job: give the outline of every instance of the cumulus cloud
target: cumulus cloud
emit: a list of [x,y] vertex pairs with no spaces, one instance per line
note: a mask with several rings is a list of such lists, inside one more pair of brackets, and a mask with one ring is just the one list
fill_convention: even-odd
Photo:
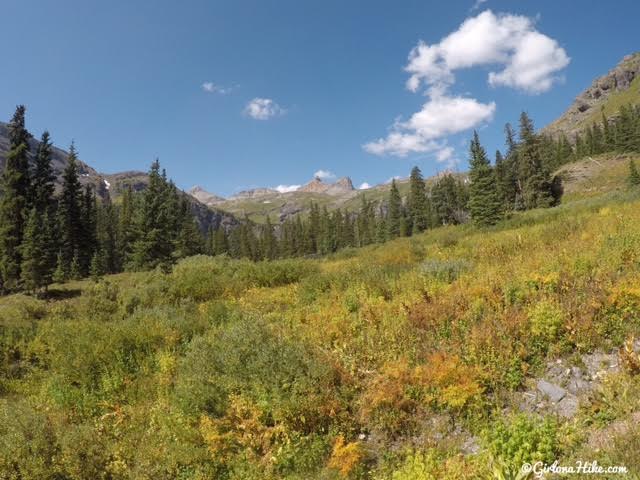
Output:
[[360,184],[358,188],[360,190],[368,189],[372,187],[371,186],[369,183],[365,182],[364,182]]
[[230,93],[233,89],[233,87],[223,87],[216,84],[212,82],[204,82],[201,86],[202,90],[207,93],[217,93],[223,95]]
[[279,185],[273,188],[280,193],[285,193],[292,192],[297,190],[302,186],[300,185]]
[[244,111],[246,115],[258,120],[267,120],[271,118],[285,114],[287,111],[271,99],[267,98],[260,98],[256,97],[247,104]]
[[314,173],[314,177],[316,177],[322,180],[332,179],[336,178],[336,176],[333,172],[326,170],[320,169]]
[[412,91],[417,91],[421,85],[442,89],[453,83],[455,70],[480,66],[494,65],[500,69],[489,73],[488,81],[492,85],[502,85],[512,87],[533,94],[549,90],[553,84],[559,80],[558,72],[568,65],[570,59],[563,48],[553,39],[537,31],[533,20],[525,16],[508,14],[494,14],[490,9],[464,21],[457,30],[442,39],[439,43],[431,45],[421,42],[410,52],[408,65],[404,69],[411,74],[406,86]]
[[[438,43],[430,45],[420,41],[411,51],[405,69],[410,75],[405,86],[413,93],[423,89],[427,99],[420,111],[415,113],[406,121],[396,120],[386,136],[362,145],[367,152],[378,155],[391,155],[403,157],[413,153],[433,154],[437,161],[445,163],[455,162],[453,149],[446,144],[447,137],[476,127],[492,120],[496,109],[495,102],[484,103],[474,98],[452,94],[450,89],[455,83],[455,71],[478,66],[495,66],[488,74],[488,83],[492,86],[507,86],[531,94],[537,94],[549,90],[560,78],[559,73],[571,60],[555,40],[537,31],[533,20],[525,16],[506,14],[496,14],[488,10],[464,21],[459,28],[445,37]],[[484,2],[480,1],[475,4],[479,6]]]
[[491,120],[497,107],[494,102],[485,104],[471,98],[432,94],[431,98],[425,103],[420,111],[414,114],[405,122],[396,122],[387,136],[363,145],[367,152],[379,155],[389,154],[405,158],[409,153],[427,153],[440,152],[447,149],[446,144],[438,140],[449,135],[467,130],[481,123]]

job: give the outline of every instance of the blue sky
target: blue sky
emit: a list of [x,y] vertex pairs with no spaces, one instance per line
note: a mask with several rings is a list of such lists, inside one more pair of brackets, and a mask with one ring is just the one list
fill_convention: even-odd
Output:
[[[508,121],[516,122],[521,109],[529,112],[539,127],[556,118],[593,79],[611,69],[623,56],[637,50],[638,2],[485,1],[474,8],[473,1],[280,0],[178,1],[155,0],[94,2],[78,0],[3,0],[0,21],[3,60],[0,75],[0,118],[8,121],[17,103],[26,104],[28,128],[36,135],[49,128],[56,145],[66,148],[74,138],[82,159],[100,171],[145,170],[156,156],[182,189],[197,184],[225,196],[249,187],[304,184],[318,170],[351,176],[355,184],[384,182],[393,175],[406,176],[413,165],[419,165],[426,176],[452,165],[467,169],[466,142],[475,126],[490,153],[503,146],[503,125]],[[482,34],[485,26],[494,25],[504,37]],[[442,42],[454,32],[462,33]]]

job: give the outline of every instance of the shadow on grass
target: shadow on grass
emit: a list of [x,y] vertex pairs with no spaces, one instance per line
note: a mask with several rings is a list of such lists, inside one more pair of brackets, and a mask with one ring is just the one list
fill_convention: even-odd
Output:
[[43,300],[62,300],[74,298],[80,296],[82,292],[81,289],[71,289],[67,288],[63,289],[55,288],[49,288],[48,290],[40,294],[39,297]]

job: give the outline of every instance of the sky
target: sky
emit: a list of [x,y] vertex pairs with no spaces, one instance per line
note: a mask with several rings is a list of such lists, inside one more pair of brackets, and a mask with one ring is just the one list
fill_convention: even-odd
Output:
[[395,176],[404,177],[417,164],[426,176],[449,169],[466,170],[468,141],[474,128],[489,153],[504,147],[504,123],[516,123],[521,110],[527,111],[539,128],[558,117],[591,81],[611,69],[626,55],[640,49],[636,41],[639,1],[589,2],[471,0],[438,2],[411,0],[183,0],[93,1],[81,0],[1,0],[0,29],[3,60],[0,67],[0,120],[8,121],[18,103],[27,106],[27,127],[36,136],[49,129],[55,144],[64,149],[74,140],[81,159],[103,173],[146,169],[156,157],[181,189],[197,185],[225,197],[246,188],[265,187],[292,189],[317,175],[327,180],[349,175],[356,186],[380,184]]

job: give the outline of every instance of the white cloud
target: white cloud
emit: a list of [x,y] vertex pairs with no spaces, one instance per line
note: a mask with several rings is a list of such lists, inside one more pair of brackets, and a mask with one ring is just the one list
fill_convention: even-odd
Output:
[[445,163],[449,164],[451,163],[455,163],[454,156],[455,151],[451,146],[447,146],[439,150],[436,154],[436,160],[441,163]]
[[[543,93],[561,79],[557,74],[569,63],[570,59],[556,41],[536,30],[533,20],[525,16],[506,14],[495,14],[488,10],[464,21],[459,28],[445,37],[438,43],[431,45],[421,42],[411,50],[405,69],[410,75],[405,86],[414,93],[423,88],[427,99],[420,111],[415,113],[406,121],[395,120],[387,136],[362,145],[367,152],[378,155],[391,155],[403,157],[413,153],[434,154],[437,161],[450,163],[455,162],[453,149],[446,145],[446,138],[451,135],[469,130],[492,120],[496,109],[495,102],[483,103],[474,98],[451,94],[450,89],[455,83],[455,70],[480,66],[498,66],[498,69],[489,72],[488,81],[491,86],[507,86],[532,94]],[[478,1],[475,5],[480,6],[484,1]]]
[[483,4],[487,2],[489,0],[476,0],[473,6],[471,7],[470,12],[472,12],[480,8]]
[[326,170],[320,169],[314,173],[314,177],[316,177],[322,180],[324,180],[336,178],[336,176],[333,172]]
[[360,184],[358,188],[360,190],[368,189],[372,187],[371,186],[369,183],[365,182],[364,182]]
[[402,180],[403,177],[397,175],[389,178],[383,183],[385,184],[389,184],[394,180],[399,181],[397,180]]
[[407,87],[414,92],[423,84],[428,87],[445,88],[454,82],[454,70],[486,65],[503,66],[502,70],[490,72],[488,78],[490,84],[508,86],[533,94],[546,91],[560,78],[555,74],[568,65],[570,59],[563,48],[553,39],[537,31],[533,20],[524,16],[508,14],[496,14],[488,10],[464,21],[457,30],[442,39],[439,43],[431,45],[421,42],[410,52],[408,65],[404,68],[412,75],[407,82]]
[[366,151],[378,155],[389,154],[405,158],[409,153],[430,153],[443,150],[444,146],[438,140],[446,136],[464,131],[492,119],[496,106],[494,102],[484,104],[472,98],[437,95],[431,97],[423,106],[420,111],[412,115],[408,121],[395,123],[387,137],[378,139],[363,146]]
[[265,98],[260,98],[256,97],[247,104],[244,111],[249,116],[258,120],[265,120],[285,114],[287,111],[271,99]]
[[280,193],[285,193],[292,192],[297,190],[302,186],[300,185],[279,185],[273,188]]
[[222,95],[226,95],[232,91],[234,87],[223,87],[216,84],[212,82],[204,82],[201,86],[202,90],[207,93],[218,93]]

